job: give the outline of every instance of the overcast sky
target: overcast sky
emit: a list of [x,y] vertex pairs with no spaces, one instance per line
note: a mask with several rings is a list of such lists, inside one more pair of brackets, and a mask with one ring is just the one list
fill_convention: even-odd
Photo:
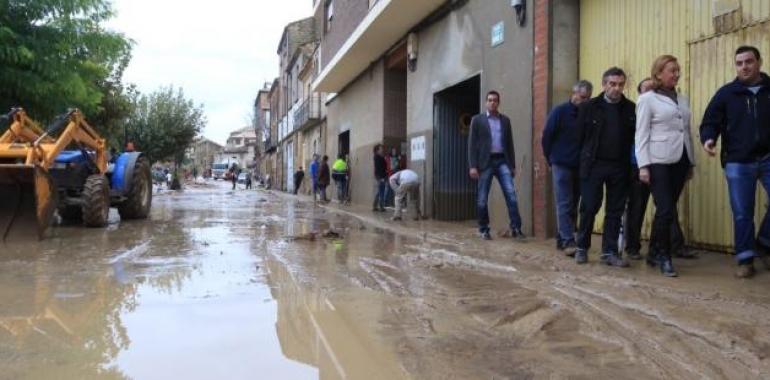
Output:
[[132,60],[124,76],[124,82],[137,84],[141,92],[148,93],[162,86],[171,85],[184,88],[186,97],[204,105],[208,125],[203,134],[214,141],[224,143],[230,131],[246,126],[256,93],[266,81],[272,81],[278,74],[278,58],[276,51],[284,26],[292,21],[311,16],[313,0],[219,0],[215,1],[165,0],[112,0],[118,15],[108,25],[135,41]]

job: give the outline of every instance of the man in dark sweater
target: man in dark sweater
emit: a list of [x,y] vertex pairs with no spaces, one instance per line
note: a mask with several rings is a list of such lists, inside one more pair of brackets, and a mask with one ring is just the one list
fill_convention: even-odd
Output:
[[374,148],[374,154],[373,158],[374,166],[375,188],[375,195],[373,205],[373,211],[385,211],[385,196],[388,176],[387,173],[387,164],[384,156],[383,147],[381,144],[377,144]]
[[582,80],[575,84],[570,100],[554,108],[549,115],[541,140],[543,152],[551,169],[556,206],[558,234],[556,238],[557,249],[574,249],[576,245],[574,234],[579,200],[579,163],[580,140],[579,131],[577,127],[578,105],[590,99],[593,87],[590,82]]
[[577,124],[580,131],[580,159],[581,197],[579,229],[577,239],[577,249],[573,251],[578,264],[586,263],[596,214],[602,206],[603,193],[605,186],[607,190],[601,260],[604,264],[620,267],[628,267],[628,262],[621,257],[618,245],[618,239],[628,186],[631,167],[630,152],[634,139],[636,118],[635,113],[635,104],[623,96],[623,91],[626,81],[626,75],[622,69],[614,67],[607,70],[602,77],[603,92],[580,106]]
[[734,64],[737,74],[735,80],[719,89],[710,102],[705,112],[700,129],[701,142],[706,153],[713,157],[717,154],[716,141],[721,137],[721,157],[728,186],[734,226],[734,245],[738,267],[735,275],[740,278],[752,277],[756,273],[753,265],[754,257],[765,258],[770,249],[770,213],[766,212],[758,232],[755,231],[754,216],[757,181],[761,183],[767,193],[770,194],[770,77],[761,71],[762,60],[759,50],[752,46],[741,46],[735,51]]

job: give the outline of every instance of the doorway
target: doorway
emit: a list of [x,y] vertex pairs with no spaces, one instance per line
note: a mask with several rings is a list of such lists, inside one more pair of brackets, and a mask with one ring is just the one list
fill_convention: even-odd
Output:
[[480,76],[477,75],[456,85],[434,94],[433,181],[433,217],[438,220],[456,221],[474,219],[476,215],[475,205],[476,193],[476,183],[469,178],[468,171],[468,141],[470,129],[470,121],[473,116],[479,113],[481,96],[480,91]]

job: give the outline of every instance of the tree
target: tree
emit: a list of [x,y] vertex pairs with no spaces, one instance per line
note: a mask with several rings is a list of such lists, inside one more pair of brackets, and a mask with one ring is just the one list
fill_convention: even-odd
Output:
[[204,115],[202,105],[196,106],[192,100],[186,99],[182,90],[170,87],[164,87],[149,95],[140,95],[135,98],[132,113],[128,118],[126,126],[129,140],[134,140],[136,149],[146,154],[151,162],[163,160],[173,160],[176,166],[183,162],[186,150],[192,143],[195,137],[205,126],[207,121]]
[[[54,116],[74,107],[81,109],[87,116],[113,119],[110,108],[114,99],[123,104],[125,94],[121,86],[115,87],[115,80],[118,84],[130,57],[131,42],[119,33],[105,30],[102,24],[114,15],[109,0],[60,0],[54,1],[0,0],[0,95],[0,112],[4,112],[13,106],[24,106],[31,116],[42,122],[51,121]],[[93,125],[103,133],[109,134],[110,130],[104,130],[98,125]],[[102,114],[107,109],[109,114]]]

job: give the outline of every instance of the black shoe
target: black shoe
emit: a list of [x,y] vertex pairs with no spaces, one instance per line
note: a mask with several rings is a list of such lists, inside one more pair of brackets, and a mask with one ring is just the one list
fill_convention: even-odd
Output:
[[587,250],[583,249],[577,248],[574,255],[575,256],[575,260],[577,264],[584,264],[588,262]]
[[623,268],[629,266],[629,263],[618,254],[614,253],[604,253],[600,258],[600,262],[610,266],[619,267]]
[[662,274],[667,277],[677,277],[678,275],[674,268],[672,261],[670,257],[664,257],[659,260],[660,269]]
[[656,267],[658,264],[658,259],[656,255],[651,252],[650,251],[647,255],[646,260],[646,264],[651,267]]
[[565,249],[566,244],[567,243],[561,240],[557,239],[556,242],[556,249],[562,251]]
[[673,256],[676,258],[687,259],[697,259],[698,255],[694,252],[688,249],[684,248],[683,248],[676,251]]
[[511,236],[515,239],[520,240],[524,240],[526,239],[526,235],[519,229],[515,229],[511,231]]
[[489,231],[484,231],[480,233],[481,238],[484,240],[492,240],[492,237]]
[[643,257],[639,251],[634,249],[632,250],[628,250],[626,251],[626,255],[629,259],[636,260],[641,260]]

